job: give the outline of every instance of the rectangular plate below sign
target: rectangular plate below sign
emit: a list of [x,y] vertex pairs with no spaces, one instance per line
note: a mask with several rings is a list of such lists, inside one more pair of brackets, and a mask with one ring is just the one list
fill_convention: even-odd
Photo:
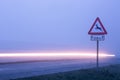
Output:
[[91,41],[98,41],[96,40],[100,41],[104,41],[105,40],[105,36],[103,35],[91,35]]

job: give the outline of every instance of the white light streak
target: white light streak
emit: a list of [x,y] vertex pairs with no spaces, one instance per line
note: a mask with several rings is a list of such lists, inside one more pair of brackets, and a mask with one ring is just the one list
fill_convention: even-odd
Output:
[[[0,53],[0,57],[96,57],[96,53],[87,53],[81,52],[83,53],[77,52],[59,52],[57,53]],[[111,54],[101,53],[100,52],[99,57],[113,57],[116,55]]]

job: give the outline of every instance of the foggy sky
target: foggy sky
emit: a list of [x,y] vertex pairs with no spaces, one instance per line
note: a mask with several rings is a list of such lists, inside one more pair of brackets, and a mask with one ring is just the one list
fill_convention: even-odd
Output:
[[89,50],[95,50],[96,48],[96,42],[94,41],[90,41],[90,35],[88,35],[88,32],[93,23],[96,18],[96,17],[100,17],[101,20],[108,33],[109,34],[104,37],[106,37],[105,41],[101,41],[100,44],[100,50],[112,53],[119,53],[120,51],[119,47],[120,47],[119,29],[120,21],[119,23],[120,17],[120,12],[119,7],[120,1],[118,0],[0,0],[0,51],[8,51],[13,50],[11,51],[22,50],[82,50],[80,51]]

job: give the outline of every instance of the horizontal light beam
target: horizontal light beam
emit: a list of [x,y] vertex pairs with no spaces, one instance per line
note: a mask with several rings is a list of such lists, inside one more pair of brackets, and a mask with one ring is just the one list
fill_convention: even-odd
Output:
[[[96,53],[87,53],[73,52],[64,52],[58,53],[60,52],[56,53],[0,53],[0,57],[96,57]],[[101,53],[100,52],[99,57],[113,57],[116,55],[110,54]]]

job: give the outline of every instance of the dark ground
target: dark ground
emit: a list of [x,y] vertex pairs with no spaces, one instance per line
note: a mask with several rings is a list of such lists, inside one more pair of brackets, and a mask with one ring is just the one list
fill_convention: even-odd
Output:
[[[16,80],[120,80],[120,64],[115,64],[117,65],[112,65],[104,67],[102,67],[98,69],[94,68],[86,69],[78,70],[66,72],[62,72],[58,73],[50,74],[38,76],[29,77],[25,78],[13,79]],[[12,78],[11,80],[13,80]]]

